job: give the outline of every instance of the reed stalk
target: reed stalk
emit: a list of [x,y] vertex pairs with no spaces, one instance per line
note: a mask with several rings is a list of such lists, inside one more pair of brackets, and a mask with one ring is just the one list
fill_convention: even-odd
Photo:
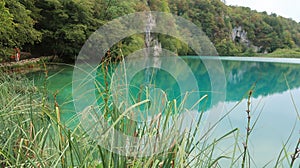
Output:
[[[251,133],[251,127],[250,129],[251,122],[250,107],[251,101],[251,97],[253,92],[254,91],[250,90],[248,95],[247,104],[247,111],[246,109],[247,116],[247,120],[246,135],[246,139],[244,143],[243,144],[243,150],[244,148],[243,155],[242,163],[241,167],[244,168],[245,166],[246,161],[246,157],[248,150],[248,145],[249,137]],[[249,162],[249,166],[250,168],[250,164]]]
[[300,138],[299,138],[296,146],[295,149],[294,153],[291,155],[291,161],[290,168],[292,168],[293,167],[296,160],[296,159],[300,157]]

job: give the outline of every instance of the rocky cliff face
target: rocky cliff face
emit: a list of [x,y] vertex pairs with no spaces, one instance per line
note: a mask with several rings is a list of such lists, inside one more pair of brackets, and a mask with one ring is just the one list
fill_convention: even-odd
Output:
[[[259,52],[262,48],[262,46],[257,46],[250,41],[247,36],[247,31],[243,29],[243,27],[241,26],[237,26],[239,27],[234,27],[232,30],[231,37],[234,42],[243,44],[244,45],[248,48],[250,48],[255,52]],[[265,53],[267,53],[266,49],[264,52]]]
[[236,42],[242,43],[248,46],[249,48],[250,46],[250,42],[247,37],[247,32],[240,26],[238,27],[234,27],[232,31],[232,40]]

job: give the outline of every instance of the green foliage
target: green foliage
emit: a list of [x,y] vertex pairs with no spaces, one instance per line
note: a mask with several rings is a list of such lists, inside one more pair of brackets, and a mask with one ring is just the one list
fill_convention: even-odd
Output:
[[155,11],[166,12],[170,12],[169,5],[167,0],[148,0],[148,2],[147,2],[150,9],[150,10]]
[[1,24],[0,30],[2,37],[0,43],[1,46],[6,45],[5,42],[5,41],[9,41],[7,40],[5,40],[10,34],[13,28],[13,16],[9,11],[9,10],[5,5],[5,1],[1,1],[0,4],[0,26]]
[[[94,31],[107,22],[118,17],[131,13],[150,10],[154,11],[169,12],[187,19],[199,26],[206,34],[214,44],[220,55],[245,55],[268,52],[269,53],[281,48],[296,48],[300,46],[300,24],[290,19],[284,18],[275,14],[268,15],[266,12],[258,12],[245,7],[239,7],[227,6],[219,0],[196,0],[192,1],[186,0],[148,0],[146,1],[134,0],[125,1],[119,0],[47,0],[43,1],[33,0],[5,0],[0,2],[0,30],[1,34],[0,45],[0,60],[7,60],[12,53],[14,46],[20,47],[22,51],[32,52],[34,56],[51,55],[57,55],[66,60],[74,59],[80,50],[83,44]],[[162,35],[157,35],[163,47],[180,55],[190,54],[192,53],[188,47],[176,39]],[[136,36],[127,38],[120,42],[125,56],[134,50],[144,48],[143,36],[138,35]],[[240,26],[246,31],[249,44],[243,44],[232,39],[232,29]],[[117,43],[111,50],[115,50],[115,55],[120,56],[118,45]]]
[[283,57],[296,58],[300,58],[300,48],[295,48],[297,49],[278,49],[273,52],[266,55],[266,56],[271,57]]
[[300,47],[298,38],[300,33],[299,24],[292,20],[283,18],[274,14],[269,15],[265,12],[260,13],[252,10],[250,8],[242,7],[230,7],[230,13],[232,25],[237,26],[242,26],[247,32],[247,36],[253,45],[260,47],[260,52],[272,52],[279,48],[289,48]]
[[224,41],[223,39],[220,43],[219,42],[216,46],[217,51],[221,54],[223,55],[221,56],[228,56],[237,55],[241,54],[241,47],[239,47],[233,42],[229,40],[224,39]]
[[47,1],[40,1],[36,4],[40,9],[44,9],[40,12],[41,17],[40,21],[36,25],[43,33],[43,41],[37,46],[42,52],[50,53],[61,56],[70,56],[72,57],[77,54],[92,30],[94,30],[100,22],[98,22],[93,18],[92,3],[83,3],[83,1],[65,0],[67,1],[55,1],[49,0]]
[[27,10],[24,4],[16,0],[5,0],[7,6],[9,6],[9,11],[13,16],[13,29],[11,35],[11,41],[8,42],[10,46],[14,45],[20,47],[27,43],[32,44],[41,40],[41,33],[33,27],[36,21],[30,16],[31,12],[32,11]]
[[129,1],[117,0],[104,0],[105,2],[106,9],[102,18],[101,19],[109,21],[118,17],[120,17],[127,14],[135,12],[134,8],[135,6],[135,1],[133,0]]
[[41,33],[33,27],[36,21],[30,17],[31,11],[27,10],[25,6],[20,2],[16,0],[6,0],[0,2],[0,22],[1,26],[0,30],[1,34],[0,43],[0,59],[7,60],[12,53],[6,51],[10,51],[14,47],[18,47],[20,48],[26,44],[30,44],[32,45],[36,42],[41,41]]

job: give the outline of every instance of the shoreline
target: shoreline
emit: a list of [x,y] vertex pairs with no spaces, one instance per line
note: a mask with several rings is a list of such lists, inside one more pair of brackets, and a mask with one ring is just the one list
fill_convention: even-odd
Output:
[[8,62],[0,63],[0,68],[10,67],[17,66],[24,66],[28,64],[33,64],[38,62],[47,60],[51,59],[52,56],[46,56],[44,57],[34,58],[19,60],[21,61],[15,62],[16,61]]
[[53,56],[43,56],[45,57],[33,58],[21,60],[18,62],[8,62],[0,63],[0,70],[2,70],[4,72],[19,72],[23,73],[27,71],[32,71],[39,70],[45,66],[42,64],[46,63],[46,64],[52,61],[49,60],[53,60]]

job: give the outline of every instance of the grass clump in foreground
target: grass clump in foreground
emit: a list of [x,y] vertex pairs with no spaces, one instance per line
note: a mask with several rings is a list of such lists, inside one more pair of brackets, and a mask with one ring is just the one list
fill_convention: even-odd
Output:
[[[97,167],[140,167],[144,166],[149,167],[194,167],[199,164],[206,168],[217,164],[218,160],[224,157],[213,158],[213,148],[220,139],[210,144],[203,144],[195,138],[198,129],[192,130],[180,136],[173,143],[168,150],[145,157],[131,156],[121,156],[99,146],[95,140],[88,136],[86,131],[79,124],[72,130],[66,127],[60,120],[60,110],[59,105],[55,100],[53,105],[48,100],[48,96],[43,88],[36,88],[32,82],[23,77],[0,73],[0,92],[1,96],[0,109],[1,131],[0,138],[0,163],[1,167]],[[169,121],[166,117],[164,120],[160,116],[156,121],[152,121],[150,125],[144,125],[143,131],[137,128],[137,124],[133,122],[126,122],[123,118],[113,117],[116,112],[114,108],[110,111],[114,127],[129,134],[133,133],[141,135],[151,132],[155,137],[158,134],[154,131],[161,130],[163,131]],[[170,102],[168,107],[169,113],[176,113],[174,104]],[[195,156],[191,156],[196,149],[201,152]],[[198,128],[200,123],[201,117],[198,122]],[[228,133],[225,137],[231,134]]]
[[[58,102],[51,103],[48,99],[47,83],[41,88],[35,88],[33,82],[17,75],[8,75],[0,72],[0,94],[1,98],[0,103],[0,167],[101,167],[105,168],[108,167],[220,167],[219,162],[224,159],[233,161],[229,164],[233,167],[240,167],[243,154],[247,153],[248,147],[245,151],[239,150],[231,157],[231,155],[215,154],[219,142],[229,137],[233,137],[235,148],[239,149],[238,141],[234,139],[238,136],[239,129],[233,129],[218,138],[211,140],[206,135],[207,132],[201,132],[202,114],[195,123],[195,127],[191,128],[174,140],[167,150],[144,157],[132,156],[123,156],[112,152],[100,146],[96,140],[90,136],[80,123],[71,130],[65,124],[60,122],[60,107]],[[162,117],[161,113],[153,120],[149,124],[139,125],[135,122],[129,122],[125,116],[119,115],[115,106],[108,101],[104,101],[104,106],[106,110],[106,119],[111,121],[112,127],[132,136],[142,136],[151,134],[159,139],[159,132],[163,134],[166,129],[173,125],[169,125],[172,120],[176,120],[177,112],[180,111],[180,106],[176,107],[176,102],[168,101],[165,113],[167,117]],[[279,166],[284,159],[289,159],[286,154],[277,164]],[[111,96],[107,92],[104,96]],[[153,147],[153,152],[158,147]],[[47,81],[47,74],[44,80]],[[54,101],[57,94],[54,94]],[[250,160],[250,156],[245,159]]]

